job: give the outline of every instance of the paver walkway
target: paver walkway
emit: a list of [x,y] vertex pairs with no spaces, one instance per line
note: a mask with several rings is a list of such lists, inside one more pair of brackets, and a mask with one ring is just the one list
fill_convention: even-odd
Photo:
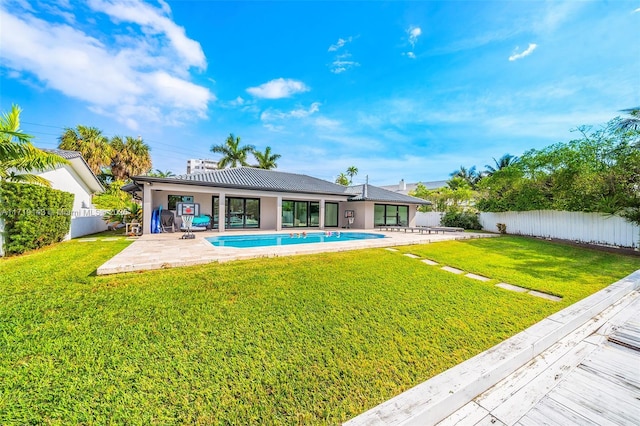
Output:
[[[98,275],[166,268],[261,257],[270,257],[327,252],[428,243],[449,240],[496,237],[496,234],[451,232],[451,233],[424,235],[374,231],[367,232],[383,234],[386,238],[294,245],[249,248],[215,247],[204,239],[209,236],[255,234],[274,234],[274,231],[235,231],[223,233],[215,232],[207,232],[197,233],[195,240],[181,239],[181,233],[146,234],[142,236],[129,246],[97,269]],[[290,234],[287,230],[281,234]]]

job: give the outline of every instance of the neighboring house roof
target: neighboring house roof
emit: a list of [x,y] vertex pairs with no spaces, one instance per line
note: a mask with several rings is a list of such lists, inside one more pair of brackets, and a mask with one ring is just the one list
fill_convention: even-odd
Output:
[[420,183],[426,187],[426,189],[431,190],[438,189],[447,186],[447,180],[441,180],[439,181],[420,182],[412,183],[405,183],[401,180],[400,184],[392,185],[387,185],[381,186],[381,188],[398,193],[405,194],[405,195],[412,191],[414,191]]
[[100,192],[104,191],[104,188],[98,179],[84,159],[81,153],[77,151],[54,149],[40,149],[43,151],[55,154],[69,161],[70,164],[73,169],[85,183],[92,193]]
[[366,184],[366,192],[364,189],[365,185],[359,185],[348,187],[346,192],[353,195],[348,201],[367,201],[390,202],[398,202],[414,204],[431,204],[431,202],[425,200],[400,193],[387,190],[383,188]]
[[373,189],[371,194],[381,198],[362,197],[362,185],[354,187],[346,187],[327,181],[306,175],[248,167],[238,167],[217,170],[194,174],[188,174],[163,178],[147,176],[137,176],[133,178],[133,183],[123,186],[122,190],[130,192],[139,190],[138,182],[152,182],[181,184],[256,190],[280,192],[311,193],[348,196],[350,200],[368,200],[398,202],[416,204],[422,204],[426,201],[419,199],[398,194],[368,185],[369,190]]

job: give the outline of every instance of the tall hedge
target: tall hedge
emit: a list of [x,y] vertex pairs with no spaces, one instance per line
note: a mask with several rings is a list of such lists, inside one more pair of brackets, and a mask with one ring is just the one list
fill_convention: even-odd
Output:
[[6,182],[0,182],[0,217],[4,222],[4,249],[6,254],[17,254],[52,244],[63,240],[70,230],[71,217],[74,195],[69,193],[37,185]]

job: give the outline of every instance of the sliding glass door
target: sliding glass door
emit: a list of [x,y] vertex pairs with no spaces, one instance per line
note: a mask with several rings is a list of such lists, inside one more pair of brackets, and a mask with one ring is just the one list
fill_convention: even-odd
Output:
[[374,226],[392,226],[396,225],[401,226],[408,226],[409,207],[405,205],[391,205],[375,204],[374,209]]
[[282,228],[299,227],[319,227],[320,207],[320,202],[308,201],[284,200],[282,202]]
[[[249,198],[227,197],[225,205],[225,229],[248,229],[260,227],[260,200],[256,198]],[[214,229],[219,228],[220,213],[218,196],[212,196],[212,207],[213,225]]]

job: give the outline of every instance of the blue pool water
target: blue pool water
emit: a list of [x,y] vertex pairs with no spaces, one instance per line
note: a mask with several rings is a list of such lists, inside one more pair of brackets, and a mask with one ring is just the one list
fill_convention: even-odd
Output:
[[215,246],[225,246],[239,248],[248,248],[270,246],[301,244],[348,241],[384,238],[384,236],[379,234],[352,232],[345,232],[333,231],[328,233],[322,232],[307,232],[306,235],[302,232],[294,232],[290,234],[241,235],[210,237],[205,239]]

